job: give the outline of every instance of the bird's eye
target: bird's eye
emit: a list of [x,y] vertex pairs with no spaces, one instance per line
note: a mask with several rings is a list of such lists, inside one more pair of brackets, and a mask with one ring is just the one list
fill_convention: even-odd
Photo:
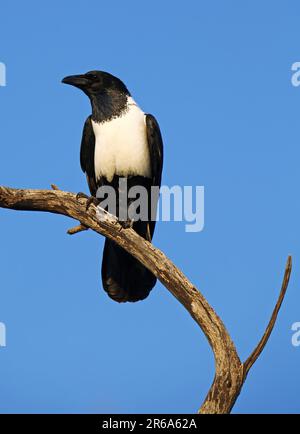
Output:
[[89,73],[85,75],[87,76],[86,77],[90,79],[97,79],[98,78],[96,74]]

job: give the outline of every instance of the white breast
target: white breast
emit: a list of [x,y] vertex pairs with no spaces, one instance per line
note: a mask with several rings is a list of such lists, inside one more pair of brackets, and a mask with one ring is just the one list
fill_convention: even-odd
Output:
[[96,140],[95,147],[95,155],[94,159],[96,180],[102,176],[106,177],[109,182],[112,180],[114,175],[124,176],[135,175],[139,175],[147,177],[151,177],[151,170],[149,150],[147,142],[145,118],[145,114],[134,102],[131,97],[129,100],[129,109],[122,116],[107,122],[101,123],[92,122],[92,124]]

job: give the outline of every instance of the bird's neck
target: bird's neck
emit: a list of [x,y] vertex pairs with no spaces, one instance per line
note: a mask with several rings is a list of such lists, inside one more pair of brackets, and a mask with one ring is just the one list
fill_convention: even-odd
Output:
[[95,95],[90,98],[92,107],[92,118],[95,122],[100,123],[105,122],[118,117],[127,111],[128,107],[128,95],[124,93],[118,92],[107,92]]

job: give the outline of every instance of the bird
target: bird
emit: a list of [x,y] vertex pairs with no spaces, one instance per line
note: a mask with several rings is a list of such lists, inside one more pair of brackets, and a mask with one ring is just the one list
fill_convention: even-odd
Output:
[[[113,187],[118,201],[120,194],[120,179],[126,179],[128,189],[138,186],[144,187],[148,193],[149,209],[156,209],[159,194],[151,196],[152,187],[160,188],[163,165],[163,142],[159,124],[154,116],[143,111],[133,98],[125,84],[117,77],[107,72],[95,70],[83,74],[66,76],[61,82],[73,86],[84,92],[90,100],[92,113],[88,116],[84,124],[80,150],[80,159],[81,169],[85,173],[91,196],[87,200],[88,205],[97,199],[97,189],[102,186]],[[101,273],[103,287],[110,298],[119,303],[140,301],[146,298],[156,283],[156,277],[149,270],[130,254],[112,240],[106,238],[103,253]],[[155,218],[150,219],[149,214],[146,221],[140,220],[127,222],[138,234],[151,243],[155,226]],[[119,217],[120,210],[117,204],[115,217]]]

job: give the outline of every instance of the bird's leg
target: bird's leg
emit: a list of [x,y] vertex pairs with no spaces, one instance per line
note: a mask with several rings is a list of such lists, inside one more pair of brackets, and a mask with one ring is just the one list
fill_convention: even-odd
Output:
[[89,196],[84,193],[80,192],[78,194],[77,192],[76,198],[77,200],[82,198],[85,199],[86,199],[86,210],[88,211],[89,208],[91,204],[95,204],[93,205],[98,206],[101,201],[95,197],[93,196]]
[[134,224],[136,221],[134,217],[135,217],[135,215],[129,212],[130,206],[134,201],[133,199],[127,198],[127,202],[126,206],[125,203],[121,203],[121,205],[119,209],[118,210],[118,221],[123,229],[132,229]]
[[78,192],[76,195],[76,198],[77,200],[81,198],[88,199],[89,199],[89,196],[82,192]]
[[[86,201],[86,210],[87,212],[91,204],[95,204],[93,205],[98,206],[101,201],[93,196],[89,196],[84,193],[80,192],[78,194],[77,192],[76,198],[77,200],[81,198],[85,199]],[[83,224],[81,222],[80,224],[70,229],[66,232],[70,235],[71,235],[90,229]]]
[[119,220],[119,222],[122,227],[122,229],[130,229],[132,228],[134,223],[134,219],[129,219],[125,221],[121,220]]

